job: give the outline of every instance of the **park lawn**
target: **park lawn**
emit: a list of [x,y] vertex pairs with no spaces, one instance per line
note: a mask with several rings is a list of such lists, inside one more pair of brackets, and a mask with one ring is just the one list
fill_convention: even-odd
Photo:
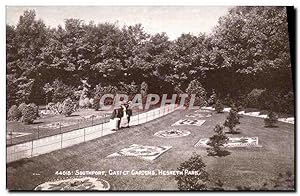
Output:
[[[20,137],[13,137],[7,136],[6,144],[9,145],[21,143],[35,139],[41,138],[58,134],[63,133],[90,126],[103,123],[109,121],[112,111],[113,110],[102,110],[96,111],[93,109],[79,109],[79,111],[74,112],[71,116],[67,117],[63,115],[49,115],[36,119],[33,124],[26,125],[21,122],[12,122],[6,121],[6,133],[14,132],[31,133],[31,134]],[[133,114],[136,115],[141,112],[145,112],[154,108],[156,108],[159,106],[152,106],[146,110],[140,110],[137,108],[133,108]],[[46,126],[55,123],[61,123],[66,125],[60,128],[58,125],[55,127],[48,127]],[[91,118],[92,115],[96,116],[96,118]]]
[[[71,116],[67,117],[63,115],[49,115],[36,119],[33,124],[26,125],[21,122],[11,122],[7,121],[6,125],[6,129],[7,133],[14,132],[18,132],[31,133],[30,135],[14,138],[13,137],[12,141],[10,137],[7,138],[7,145],[19,143],[48,136],[70,131],[80,128],[88,126],[92,126],[92,124],[97,124],[108,121],[111,111],[96,111],[93,109],[81,109],[78,111],[74,112]],[[48,127],[46,126],[54,123],[58,123],[60,122],[67,125],[61,128],[57,127]],[[93,119],[87,117],[93,115],[97,117]]]
[[[248,136],[249,137],[259,137],[259,144],[263,146],[259,148],[230,148],[231,154],[225,157],[213,157],[207,156],[206,148],[194,146],[200,138],[206,138],[212,135],[214,126],[219,123],[223,123],[228,113],[217,114],[212,111],[213,117],[203,118],[207,121],[200,127],[184,125],[175,128],[188,130],[192,133],[186,137],[165,139],[153,136],[154,133],[160,130],[171,129],[170,125],[181,119],[196,119],[184,117],[185,115],[194,113],[194,111],[183,111],[181,110],[142,125],[124,129],[114,134],[108,135],[95,140],[53,152],[28,159],[21,160],[7,165],[7,186],[9,190],[33,190],[37,185],[49,180],[61,178],[65,176],[56,176],[54,172],[64,170],[107,170],[154,170],[158,169],[167,170],[176,170],[180,163],[190,158],[193,152],[200,154],[207,166],[206,169],[210,176],[211,181],[210,186],[213,186],[215,181],[219,179],[224,183],[225,190],[235,190],[237,186],[261,186],[264,182],[277,177],[279,173],[284,173],[287,171],[294,172],[294,125],[279,122],[277,128],[264,128],[263,119],[259,118],[244,116],[240,119],[241,124],[238,127],[241,133],[232,137]],[[107,180],[110,184],[112,190],[177,190],[175,176],[111,176],[100,176],[100,178]],[[105,158],[109,155],[131,145],[131,144],[172,146],[172,148],[153,161],[147,161],[142,159],[131,157],[121,157]]]

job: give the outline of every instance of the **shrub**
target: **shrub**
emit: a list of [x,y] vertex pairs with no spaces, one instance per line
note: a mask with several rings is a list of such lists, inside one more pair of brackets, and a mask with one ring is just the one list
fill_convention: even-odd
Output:
[[283,97],[282,102],[281,100],[282,112],[284,112],[290,114],[294,114],[294,108],[295,106],[294,93],[291,91],[289,92],[285,95]]
[[221,102],[220,100],[217,100],[215,106],[215,110],[218,112],[216,113],[220,113],[223,112],[224,106]]
[[206,91],[202,86],[202,85],[199,81],[195,80],[192,80],[189,84],[186,90],[186,93],[190,95],[195,93],[196,97],[194,105],[204,106],[206,104],[205,99],[206,101]]
[[230,133],[237,133],[234,129],[234,128],[238,123],[239,125],[239,117],[237,111],[238,110],[232,109],[231,109],[228,116],[227,117],[224,123],[224,126],[229,128]]
[[17,121],[21,118],[22,114],[16,105],[13,105],[9,110],[7,115],[7,119],[10,121]]
[[208,181],[208,174],[205,170],[206,165],[205,164],[202,160],[201,156],[196,154],[193,154],[191,158],[188,160],[180,164],[179,168],[176,169],[184,173],[187,171],[197,171],[199,175],[190,175],[186,174],[182,175],[176,175],[175,177],[176,182],[177,180],[178,189],[186,191],[187,190],[206,190],[207,188],[206,184]]
[[63,102],[65,99],[69,97],[74,98],[74,91],[73,87],[69,86],[65,84],[61,81],[57,79],[55,80],[54,80],[52,84],[47,83],[43,88],[44,92],[47,94],[49,94],[51,91],[52,97],[52,101],[55,103],[59,102]]
[[25,103],[21,103],[18,108],[21,113],[22,113],[23,109],[28,105]]
[[274,127],[278,121],[278,117],[276,113],[271,111],[268,115],[267,118],[264,119],[265,126],[268,127]]
[[94,108],[94,98],[92,98],[89,100],[90,104],[90,108]]
[[22,121],[26,124],[32,124],[34,120],[35,120],[37,116],[36,117],[36,112],[32,106],[30,105],[28,105],[23,109],[22,114]]
[[97,94],[94,98],[94,107],[95,111],[98,111],[100,108],[100,99],[101,99]]
[[36,116],[39,117],[39,110],[38,106],[34,103],[30,103],[29,105],[33,108],[36,113]]
[[[133,82],[130,84],[126,84],[122,82],[121,81],[119,85],[118,93],[122,94],[126,94],[128,96],[128,100],[132,100],[137,93],[138,95],[139,88],[140,87]],[[148,90],[148,87],[144,86],[142,87],[145,92],[146,94]]]
[[253,89],[247,96],[245,102],[246,106],[249,107],[259,108],[260,109],[261,107],[260,102],[259,104],[260,96],[267,90],[259,89]]
[[211,106],[215,104],[216,104],[217,99],[217,95],[214,89],[213,88],[212,93],[208,100],[208,105]]
[[84,108],[90,108],[91,106],[90,100],[87,96],[84,100]]
[[208,155],[211,156],[223,156],[228,155],[229,152],[223,149],[225,143],[226,144],[227,144],[229,139],[225,134],[223,131],[223,127],[219,125],[216,125],[214,129],[214,135],[210,137],[208,142],[207,145],[211,147],[209,148],[207,148]]
[[63,103],[63,111],[62,113],[66,116],[70,116],[74,111],[74,105],[75,105],[72,101],[71,99],[66,99]]

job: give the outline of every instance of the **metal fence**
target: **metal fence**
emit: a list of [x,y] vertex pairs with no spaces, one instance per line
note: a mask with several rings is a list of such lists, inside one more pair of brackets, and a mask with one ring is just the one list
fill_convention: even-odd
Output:
[[[113,130],[112,123],[109,122],[109,118],[105,118],[102,122],[98,122],[94,124],[86,125],[83,127],[79,127],[75,130],[67,132],[61,132],[57,134],[51,136],[40,138],[35,138],[29,141],[19,144],[12,145],[7,147],[7,163],[11,162],[25,158],[29,158],[35,156],[68,147],[77,144],[88,141],[105,136],[111,134],[115,133]],[[132,116],[130,122],[130,126],[134,126],[151,121],[158,118],[170,113],[180,108],[178,105],[171,104],[158,108]]]

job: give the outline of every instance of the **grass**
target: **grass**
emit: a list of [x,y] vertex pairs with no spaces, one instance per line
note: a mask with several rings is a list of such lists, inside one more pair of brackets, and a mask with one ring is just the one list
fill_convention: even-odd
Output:
[[[33,124],[26,125],[21,122],[12,122],[6,121],[6,129],[7,133],[13,132],[17,132],[32,133],[29,135],[14,138],[8,137],[6,143],[8,147],[13,144],[17,144],[32,140],[62,133],[69,132],[74,130],[99,124],[109,121],[112,111],[113,110],[102,110],[96,111],[93,109],[81,109],[73,113],[70,117],[66,117],[63,115],[49,115],[36,119]],[[55,128],[53,127],[44,127],[47,125],[55,123],[60,123],[58,122],[65,123],[72,123],[70,125]],[[142,110],[136,111],[139,109],[134,107],[133,112],[134,116],[135,115],[142,112],[148,111],[149,110],[140,111]],[[98,116],[98,118],[82,118],[85,117],[92,116],[90,115]],[[153,106],[148,109],[153,109],[159,106]]]
[[[257,186],[261,185],[266,181],[272,178],[276,178],[280,172],[284,173],[288,171],[294,172],[294,129],[293,125],[279,122],[277,128],[265,128],[263,119],[245,116],[240,119],[241,124],[237,126],[241,133],[237,135],[228,135],[234,137],[244,136],[253,137],[258,136],[261,148],[230,148],[231,155],[223,157],[215,157],[207,156],[206,148],[194,147],[194,146],[200,138],[212,136],[214,126],[219,123],[222,124],[226,117],[227,113],[217,114],[212,111],[212,117],[205,118],[206,122],[201,127],[191,126],[180,126],[179,129],[183,129],[191,131],[190,135],[185,137],[166,139],[153,136],[154,133],[160,130],[171,129],[170,125],[180,119],[186,118],[185,115],[194,113],[191,111],[177,111],[159,119],[140,125],[119,131],[114,134],[105,136],[95,140],[50,153],[12,163],[7,165],[7,185],[9,190],[32,190],[39,184],[49,180],[65,177],[65,176],[55,176],[55,171],[66,170],[74,171],[77,170],[129,170],[154,170],[158,169],[167,170],[176,170],[180,164],[190,158],[193,152],[200,154],[207,166],[206,169],[210,176],[212,187],[217,180],[221,180],[224,184],[224,188],[228,190],[236,190],[236,186]],[[108,176],[98,176],[108,181],[111,185],[113,190],[177,190],[177,185],[174,176]],[[106,156],[132,144],[151,145],[173,146],[171,149],[153,161],[146,161],[138,158],[124,157],[105,158]]]

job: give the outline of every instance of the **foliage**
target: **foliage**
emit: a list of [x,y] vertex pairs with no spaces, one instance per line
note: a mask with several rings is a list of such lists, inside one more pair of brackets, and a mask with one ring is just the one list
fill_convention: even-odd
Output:
[[217,100],[215,105],[215,109],[217,112],[218,113],[222,113],[224,109],[224,105],[222,104],[220,100]]
[[19,110],[22,114],[23,109],[28,105],[25,103],[21,103],[18,107]]
[[260,108],[260,106],[259,101],[260,97],[265,90],[259,89],[253,89],[247,96],[245,102],[246,102],[246,106],[252,108]]
[[22,121],[26,124],[32,124],[33,122],[37,117],[35,109],[30,105],[27,105],[22,111]]
[[[196,80],[192,80],[189,84],[186,90],[186,93],[190,95],[193,94],[196,96],[194,105],[204,106],[206,102],[205,103],[206,97],[206,90],[205,90],[200,82]],[[188,101],[190,98],[189,96]]]
[[228,155],[229,152],[221,148],[224,147],[224,144],[227,144],[229,139],[225,134],[223,131],[223,127],[220,125],[216,125],[214,129],[214,135],[210,137],[208,142],[207,145],[211,147],[209,148],[207,148],[208,155],[211,156],[224,156]]
[[60,102],[55,103],[51,102],[49,103],[48,104],[46,108],[52,112],[50,113],[57,114],[61,114],[63,111],[63,104]]
[[93,104],[95,111],[98,111],[100,108],[100,98],[97,94],[94,98],[94,106]]
[[[293,92],[286,7],[248,6],[246,7],[233,7],[222,17],[212,33],[208,35],[200,34],[196,36],[189,34],[183,34],[175,40],[170,40],[165,33],[159,33],[152,35],[146,33],[141,24],[120,27],[116,24],[108,23],[86,23],[79,19],[70,18],[65,20],[64,26],[48,28],[43,21],[37,19],[35,10],[26,10],[20,17],[18,23],[14,26],[8,24],[6,28],[7,72],[7,108],[24,102],[28,103],[33,102],[39,105],[49,101],[55,102],[61,102],[69,97],[73,100],[79,100],[80,95],[78,87],[82,85],[82,77],[89,84],[91,89],[95,89],[97,84],[101,84],[101,88],[108,88],[97,92],[100,97],[103,92],[128,91],[131,96],[136,90],[136,86],[146,82],[147,86],[146,93],[171,94],[176,90],[175,86],[183,90],[192,88],[193,85],[201,84],[203,88],[193,88],[202,94],[203,89],[209,92],[214,88],[220,97],[225,97],[228,93],[228,102],[223,100],[223,104],[231,104],[237,96],[247,94],[253,89],[266,89],[267,92],[276,88],[278,92],[269,93],[270,106],[273,111],[293,113],[294,100],[289,92]],[[201,94],[196,100],[196,105],[203,103]],[[92,97],[96,96],[88,91],[87,96]],[[278,104],[284,99],[284,104]],[[209,99],[211,104],[214,99]],[[106,102],[112,102],[108,98]]]
[[212,89],[212,93],[207,102],[208,102],[208,105],[211,106],[215,104],[216,104],[217,99],[217,95],[214,89]]
[[9,110],[7,114],[7,119],[10,121],[17,121],[21,118],[22,114],[16,105],[13,105]]
[[197,171],[199,175],[187,175],[189,174],[181,175],[176,175],[175,177],[176,182],[177,180],[178,189],[183,191],[196,190],[204,190],[208,189],[206,184],[208,181],[208,174],[205,170],[206,165],[205,164],[202,159],[200,155],[194,154],[193,154],[191,158],[184,162],[180,164],[180,166],[176,169],[179,171],[185,172],[186,170],[191,171]]
[[268,127],[274,127],[278,121],[278,117],[276,113],[272,111],[268,113],[267,118],[264,119],[265,126]]
[[226,119],[224,123],[224,126],[229,128],[230,133],[237,133],[234,129],[234,128],[238,123],[239,125],[239,116],[236,109],[232,108],[229,113],[229,114]]
[[68,117],[69,116],[74,112],[74,105],[75,105],[72,101],[72,100],[68,98],[69,99],[66,99],[63,103],[63,111],[62,113],[66,116]]
[[29,105],[33,108],[35,112],[37,117],[39,117],[39,110],[38,106],[34,103],[30,103]]
[[52,94],[52,102],[56,103],[58,102],[62,102],[69,97],[74,97],[74,88],[63,83],[61,80],[55,79],[52,84],[46,83],[43,89],[44,89],[45,93],[50,94]]

